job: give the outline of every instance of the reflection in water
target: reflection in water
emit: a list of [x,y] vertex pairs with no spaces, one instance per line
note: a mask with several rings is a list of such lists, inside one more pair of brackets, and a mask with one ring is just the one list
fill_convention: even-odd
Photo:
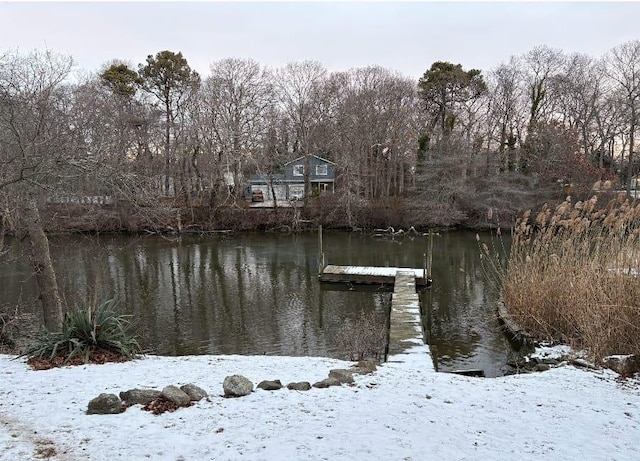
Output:
[[433,271],[434,285],[431,290],[424,292],[422,297],[423,311],[430,323],[430,344],[437,361],[438,371],[450,371],[462,369],[482,369],[487,377],[502,376],[507,370],[506,363],[512,352],[507,340],[501,333],[495,315],[495,307],[498,296],[493,287],[485,280],[480,262],[478,245],[469,233],[462,234],[443,234],[434,247],[434,267]]
[[[51,239],[52,253],[66,301],[80,305],[118,295],[123,312],[134,315],[148,345],[157,353],[168,355],[201,354],[264,354],[306,356],[339,356],[334,344],[341,328],[354,322],[362,311],[389,310],[390,293],[382,287],[370,287],[366,290],[333,290],[317,281],[317,234],[296,235],[248,234],[233,236],[184,236],[175,238],[118,236],[82,237],[56,237]],[[496,328],[493,312],[495,296],[483,281],[474,234],[468,233],[451,233],[435,239],[433,266],[434,286],[421,294],[429,341],[437,352],[440,369],[483,368],[489,377],[500,373],[509,349]],[[326,261],[335,264],[422,267],[427,241],[424,237],[376,240],[366,235],[347,233],[324,233]],[[34,285],[25,258],[17,258],[19,252],[28,250],[25,245],[12,241],[10,256],[16,256],[16,262],[0,265],[0,283],[3,299],[10,301],[33,299]]]

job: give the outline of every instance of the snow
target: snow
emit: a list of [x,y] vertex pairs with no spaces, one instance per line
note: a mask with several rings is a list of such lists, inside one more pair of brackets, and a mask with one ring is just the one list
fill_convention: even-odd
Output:
[[[326,358],[255,356],[202,356],[168,357],[149,356],[127,363],[69,367],[33,372],[22,359],[12,360],[12,356],[0,355],[0,460],[38,459],[67,460],[347,460],[499,459],[504,460],[550,459],[629,460],[640,459],[640,382],[632,380],[620,381],[614,372],[581,369],[566,365],[541,373],[483,379],[436,372],[414,354],[407,354],[404,360],[384,363],[372,375],[356,375],[356,385],[300,392],[283,389],[276,391],[257,390],[248,396],[235,399],[222,398],[222,382],[227,375],[242,374],[255,384],[264,379],[279,379],[285,384],[295,381],[315,382],[325,378],[331,369],[351,367],[352,363]],[[137,387],[162,388],[170,384],[179,385],[193,383],[209,391],[210,397],[190,407],[155,416],[135,405],[120,415],[85,415],[88,402],[101,393],[115,393]]]
[[[553,359],[558,360],[571,354],[572,354],[572,350],[570,346],[562,345],[539,345],[535,350],[529,357],[545,360],[543,359]],[[583,354],[576,354],[581,356]]]

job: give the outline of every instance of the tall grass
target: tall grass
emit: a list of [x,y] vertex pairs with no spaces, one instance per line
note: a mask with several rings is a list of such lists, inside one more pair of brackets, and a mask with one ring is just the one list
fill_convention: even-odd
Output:
[[631,202],[622,194],[599,208],[597,195],[586,201],[573,202],[570,197],[554,209],[545,206],[536,214],[527,211],[516,223],[507,267],[499,263],[486,245],[480,244],[485,262],[492,261],[487,267],[501,282],[503,299],[509,312],[518,323],[539,339],[568,343],[585,350],[596,360],[610,354],[640,354],[640,203]]

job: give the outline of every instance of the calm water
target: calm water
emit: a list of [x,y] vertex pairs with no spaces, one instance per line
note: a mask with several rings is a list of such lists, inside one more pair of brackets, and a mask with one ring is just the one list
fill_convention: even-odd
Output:
[[[378,287],[351,290],[320,284],[317,279],[317,233],[299,235],[247,234],[232,236],[184,236],[175,238],[116,236],[86,237],[52,237],[50,246],[67,303],[76,305],[117,296],[121,301],[121,310],[134,316],[147,345],[157,353],[166,355],[203,354],[248,354],[338,356],[336,341],[342,326],[353,323],[362,311],[389,311],[390,293]],[[446,233],[435,239],[433,265],[434,286],[421,294],[427,338],[438,358],[440,371],[464,368],[483,368],[488,376],[502,375],[510,350],[498,329],[493,316],[495,297],[483,279],[474,233]],[[324,233],[325,262],[333,264],[422,267],[427,238],[377,239],[361,233]],[[0,266],[0,292],[3,304],[15,304],[18,300],[29,309],[39,313],[34,294],[34,281],[24,254],[28,249],[26,244],[10,241],[10,251]]]

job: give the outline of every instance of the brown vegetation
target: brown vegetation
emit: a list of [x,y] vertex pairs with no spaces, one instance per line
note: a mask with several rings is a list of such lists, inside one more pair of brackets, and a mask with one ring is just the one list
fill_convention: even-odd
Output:
[[[169,400],[163,397],[160,397],[148,403],[141,408],[146,411],[150,411],[152,414],[157,415],[167,412],[173,412],[180,408],[176,403]],[[193,404],[191,403],[185,406],[190,406]]]
[[387,342],[388,328],[388,312],[373,311],[368,313],[362,312],[353,324],[347,324],[340,330],[337,341],[337,346],[344,359],[353,361],[368,359],[374,359],[379,362],[384,360],[385,350]]
[[[622,194],[602,207],[598,207],[598,196],[574,203],[569,197],[554,209],[545,206],[536,214],[529,211],[517,222],[507,269],[494,261],[492,268],[502,282],[504,301],[510,313],[520,325],[540,339],[569,343],[588,352],[595,360],[613,354],[640,354],[640,214],[640,202],[631,202]],[[485,261],[490,260],[491,250],[483,243],[482,248]]]
[[27,364],[34,370],[44,370],[64,366],[71,366],[84,365],[88,363],[94,364],[119,363],[130,360],[130,358],[124,356],[110,351],[102,350],[94,350],[90,355],[88,361],[85,361],[83,357],[76,356],[69,359],[68,355],[62,355],[51,358],[47,357],[31,357],[27,360]]

